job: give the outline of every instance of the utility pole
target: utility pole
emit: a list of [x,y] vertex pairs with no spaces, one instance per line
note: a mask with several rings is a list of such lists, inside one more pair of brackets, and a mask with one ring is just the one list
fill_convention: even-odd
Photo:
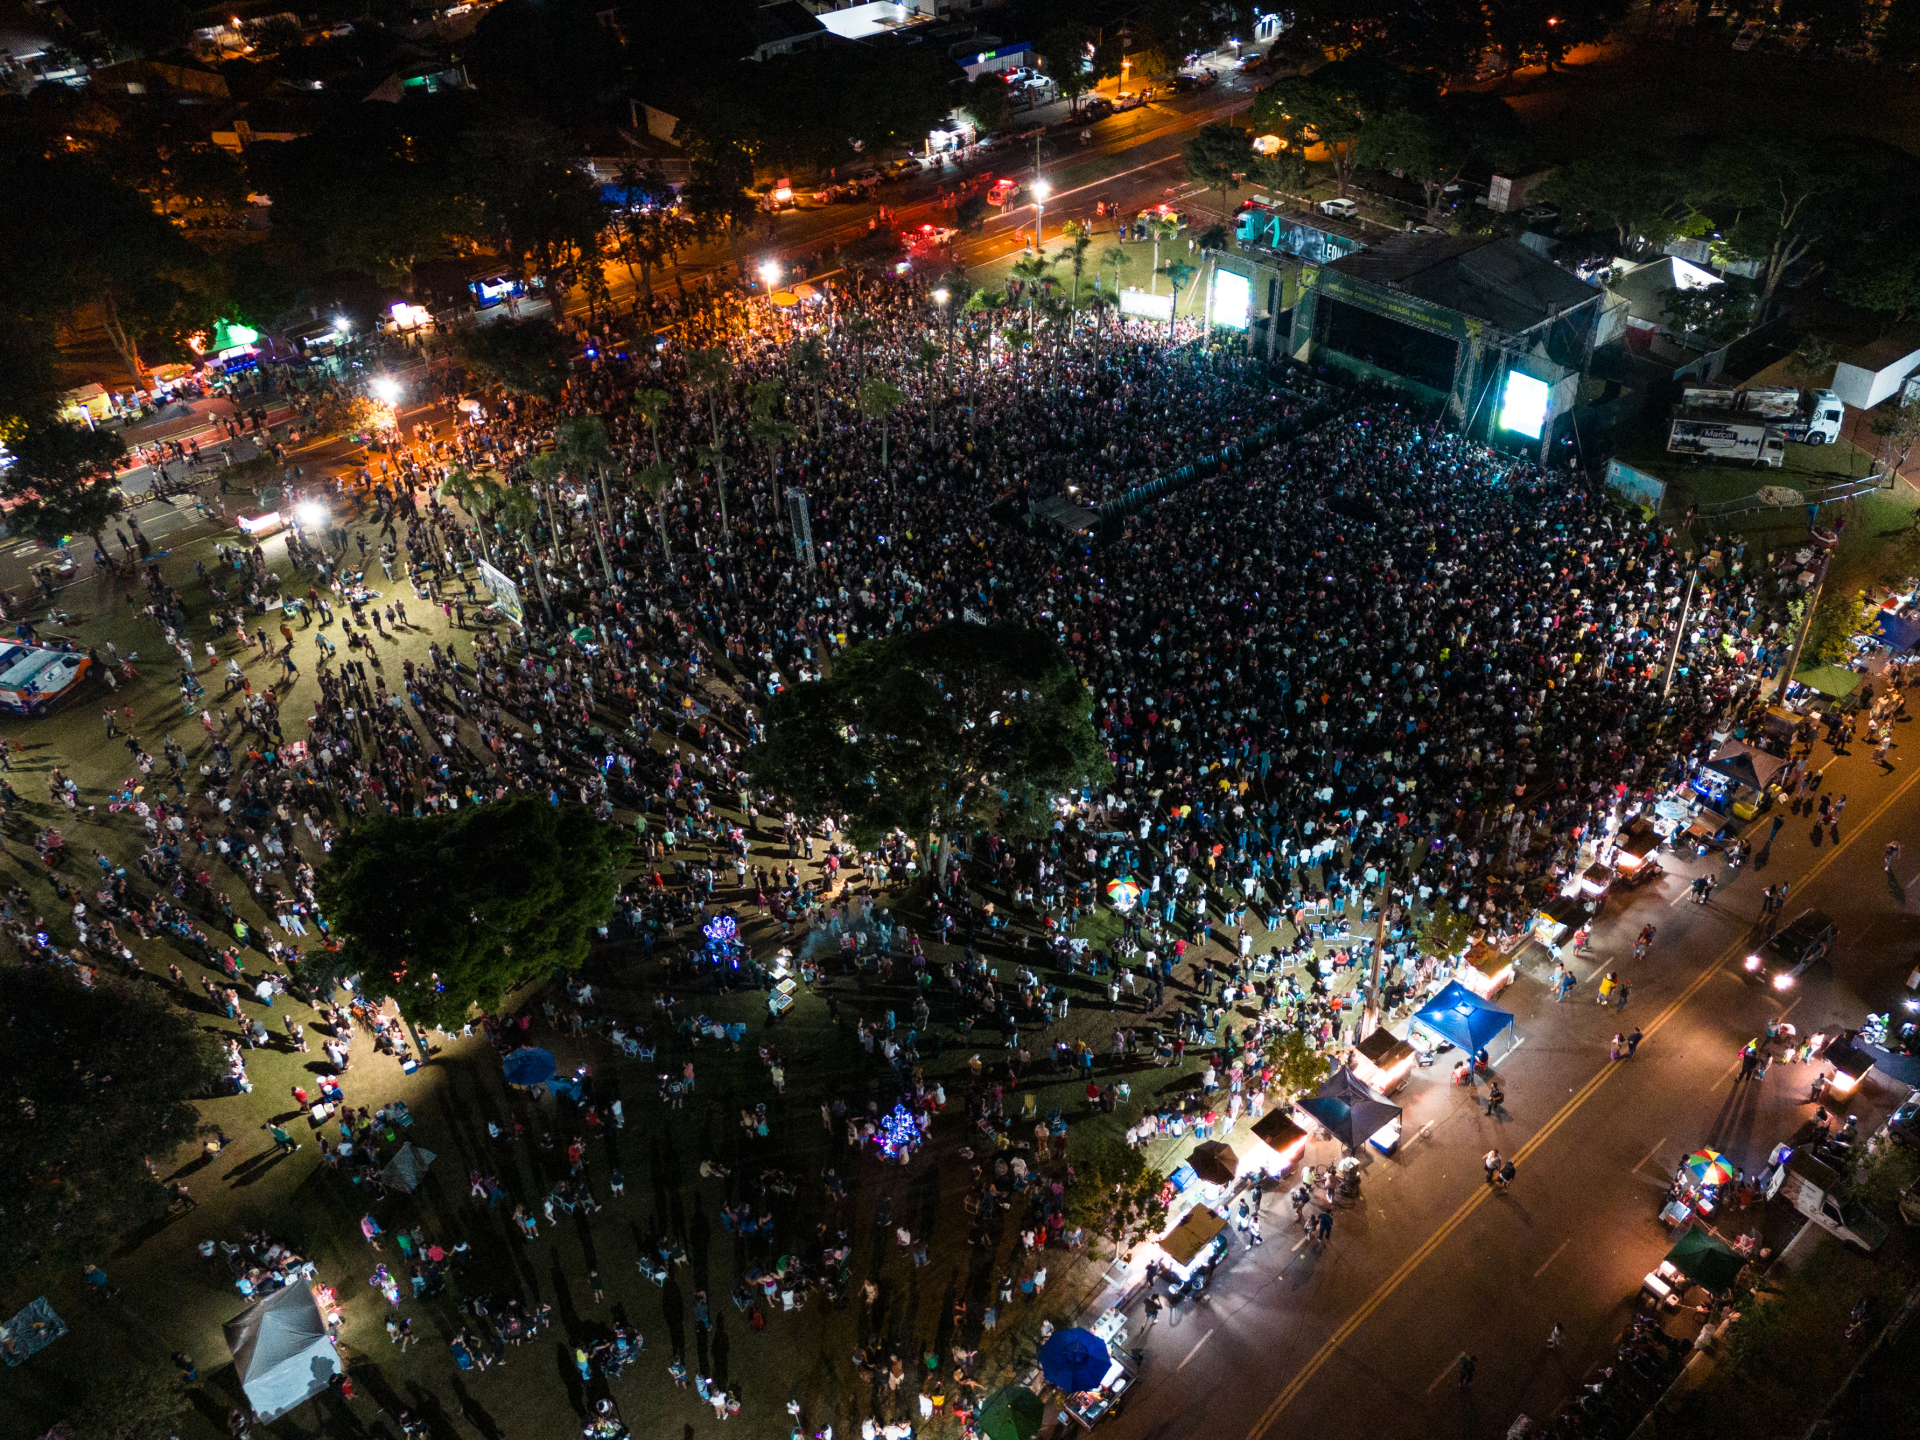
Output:
[[1788,685],[1797,669],[1824,586],[1833,552],[1829,548],[1824,552],[1814,586],[1809,596],[1790,659],[1780,674],[1774,696],[1776,702],[1783,699]]
[[1698,577],[1697,563],[1689,582],[1688,590],[1677,630],[1663,684],[1662,697],[1664,701],[1669,694],[1679,649],[1684,637],[1686,620],[1690,611],[1690,602]]

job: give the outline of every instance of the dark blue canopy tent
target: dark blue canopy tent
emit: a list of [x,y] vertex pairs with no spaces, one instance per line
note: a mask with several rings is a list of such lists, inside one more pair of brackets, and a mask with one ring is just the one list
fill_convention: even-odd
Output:
[[1513,1015],[1475,994],[1457,981],[1451,981],[1414,1015],[1412,1023],[1471,1054],[1485,1047],[1503,1030],[1513,1025]]
[[1386,1099],[1343,1067],[1334,1072],[1319,1088],[1315,1095],[1296,1102],[1297,1107],[1310,1115],[1350,1151],[1359,1149],[1367,1140],[1400,1116],[1401,1108]]

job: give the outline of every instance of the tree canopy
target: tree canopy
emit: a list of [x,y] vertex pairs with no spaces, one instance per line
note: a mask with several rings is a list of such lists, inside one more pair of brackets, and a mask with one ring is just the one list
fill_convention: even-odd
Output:
[[168,1195],[144,1167],[147,1157],[159,1161],[198,1133],[199,1117],[191,1098],[202,1093],[217,1071],[218,1047],[193,1018],[152,987],[102,975],[83,986],[70,968],[8,963],[0,965],[0,1207],[8,1221],[8,1240],[0,1272],[98,1259],[92,1247],[113,1243],[165,1209]]
[[515,395],[551,398],[559,395],[565,382],[565,367],[571,348],[566,336],[548,318],[537,316],[521,319],[499,319],[468,326],[456,332],[455,344],[462,363]]
[[1037,833],[1050,821],[1052,802],[1063,793],[1106,781],[1111,769],[1092,721],[1092,698],[1057,643],[1017,625],[949,622],[927,630],[860,643],[837,656],[830,677],[787,688],[769,704],[767,739],[749,753],[747,764],[756,781],[786,795],[807,812],[850,814],[855,837],[869,841],[895,827],[921,834],[936,827],[998,826],[1012,833]]
[[309,958],[302,970],[324,980],[360,973],[369,992],[391,996],[414,1024],[458,1025],[476,1008],[492,1008],[519,985],[583,963],[593,933],[611,911],[626,846],[619,832],[578,805],[553,805],[540,796],[520,795],[423,818],[376,815],[337,841],[320,876],[319,895],[340,947]]
[[13,518],[33,537],[54,546],[73,534],[88,534],[104,551],[103,531],[126,504],[114,469],[126,450],[117,432],[78,427],[41,413],[18,421],[6,441],[15,461],[0,481],[0,490],[17,503]]

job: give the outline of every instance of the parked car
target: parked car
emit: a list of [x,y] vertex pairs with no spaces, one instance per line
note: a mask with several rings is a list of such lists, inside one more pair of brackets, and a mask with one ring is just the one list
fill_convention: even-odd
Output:
[[883,168],[883,174],[888,178],[897,179],[918,174],[922,168],[919,160],[912,158],[900,158],[890,162]]
[[1316,208],[1321,214],[1341,219],[1357,219],[1359,215],[1359,206],[1355,201],[1345,198],[1334,198],[1319,202]]
[[1829,953],[1838,931],[1837,922],[1820,910],[1806,910],[1745,959],[1744,970],[1750,977],[1764,981],[1775,990],[1789,990],[1805,970]]
[[1104,97],[1095,96],[1089,98],[1082,104],[1080,112],[1082,118],[1090,121],[1102,119],[1113,114],[1115,108],[1112,102]]
[[1003,177],[997,179],[989,190],[986,197],[988,203],[997,208],[1003,208],[1009,204],[1021,187],[1019,181],[1011,177]]
[[1558,219],[1560,213],[1557,206],[1546,201],[1525,207],[1519,213],[1521,220],[1530,225],[1545,225]]

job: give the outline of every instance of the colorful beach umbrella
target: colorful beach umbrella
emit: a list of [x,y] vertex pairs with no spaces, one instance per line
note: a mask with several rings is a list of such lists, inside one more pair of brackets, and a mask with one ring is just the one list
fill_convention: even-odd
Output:
[[1735,1174],[1734,1168],[1721,1153],[1710,1149],[1704,1149],[1688,1156],[1685,1162],[1686,1170],[1703,1184],[1722,1184],[1731,1182]]
[[1109,903],[1114,910],[1123,914],[1129,912],[1138,905],[1142,893],[1140,885],[1129,877],[1110,881],[1106,884],[1106,893]]

